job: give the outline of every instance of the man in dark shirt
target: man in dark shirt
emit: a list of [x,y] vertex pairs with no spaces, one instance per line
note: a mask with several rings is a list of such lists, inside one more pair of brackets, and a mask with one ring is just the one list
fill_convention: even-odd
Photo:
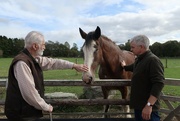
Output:
[[137,57],[135,61],[132,65],[127,65],[123,60],[122,65],[126,71],[132,71],[133,73],[131,89],[130,103],[130,107],[134,109],[134,112],[136,121],[142,121],[146,120],[151,121],[160,121],[160,117],[158,113],[158,109],[160,108],[160,104],[158,99],[160,95],[160,93],[164,86],[164,69],[163,65],[158,57],[153,54],[149,49],[149,39],[144,35],[138,35],[134,37],[133,37],[130,42],[131,50]]

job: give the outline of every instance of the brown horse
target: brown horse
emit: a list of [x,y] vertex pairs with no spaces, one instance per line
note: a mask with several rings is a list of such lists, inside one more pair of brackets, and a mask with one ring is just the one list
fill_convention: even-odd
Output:
[[[130,79],[132,75],[132,73],[124,71],[122,65],[121,67],[121,63],[124,59],[127,65],[133,63],[135,58],[135,57],[131,52],[122,50],[113,42],[108,38],[105,36],[101,35],[101,31],[99,27],[97,27],[96,30],[87,34],[80,28],[79,29],[82,38],[86,40],[82,48],[83,49],[84,57],[84,64],[85,64],[89,67],[89,71],[84,73],[83,74],[82,79],[85,83],[90,84],[93,80],[94,82],[95,75],[95,71],[99,65],[99,78],[102,79]],[[123,99],[129,99],[129,90],[127,86],[116,86],[112,87],[102,86],[102,90],[104,97],[104,99],[107,99],[110,91],[113,90],[119,90],[121,93]],[[124,111],[129,112],[130,111],[129,106],[124,106]],[[110,106],[106,104],[104,112],[108,112],[109,107]],[[104,116],[107,117],[107,115]]]

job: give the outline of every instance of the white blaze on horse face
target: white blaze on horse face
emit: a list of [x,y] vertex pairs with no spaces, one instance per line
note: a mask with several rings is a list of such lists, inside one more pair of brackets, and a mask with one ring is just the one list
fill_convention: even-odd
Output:
[[85,81],[87,83],[91,83],[92,80],[93,82],[94,77],[93,70],[91,70],[91,66],[93,62],[94,58],[94,51],[96,51],[96,48],[93,47],[96,45],[95,41],[92,41],[88,46],[84,46],[83,48],[84,56],[84,64],[86,64],[87,65],[89,69],[88,72],[84,72],[83,75],[83,81]]

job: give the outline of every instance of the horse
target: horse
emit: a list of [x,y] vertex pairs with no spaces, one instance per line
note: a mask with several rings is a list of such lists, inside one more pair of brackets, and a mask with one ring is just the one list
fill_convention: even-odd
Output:
[[[83,72],[82,76],[82,80],[87,84],[91,84],[95,79],[95,73],[97,68],[99,67],[98,74],[100,79],[131,79],[132,75],[132,73],[130,72],[126,72],[123,68],[121,64],[122,61],[125,61],[127,65],[131,64],[135,61],[135,56],[132,52],[128,51],[122,50],[110,39],[106,36],[105,35],[101,35],[101,30],[99,26],[98,25],[94,32],[92,31],[88,33],[88,34],[84,32],[80,27],[79,30],[81,36],[85,41],[82,47],[83,52],[84,56],[84,64],[88,65],[89,71],[87,72]],[[129,86],[115,86],[111,87],[107,86],[101,86],[102,91],[104,99],[108,99],[109,93],[112,90],[119,90],[121,93],[122,99],[129,99],[130,89],[129,91]],[[110,116],[105,114],[108,112],[109,106],[110,105],[105,105],[104,108],[105,115],[103,116],[106,118]],[[130,109],[128,105],[124,106],[123,107],[124,111],[128,113],[130,112]],[[131,115],[126,115],[126,117],[131,117]]]

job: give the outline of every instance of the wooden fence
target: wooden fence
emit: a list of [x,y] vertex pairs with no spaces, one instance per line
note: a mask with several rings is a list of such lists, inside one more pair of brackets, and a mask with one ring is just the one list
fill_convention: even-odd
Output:
[[[129,100],[117,99],[78,99],[60,99],[62,100],[56,99],[46,99],[47,102],[53,105],[103,105],[107,104],[112,105],[127,105],[129,104]],[[174,118],[175,118],[179,121],[180,121],[180,105],[179,105],[178,105],[175,108],[172,103],[175,102],[179,102],[177,103],[179,104],[180,100],[180,97],[178,96],[165,95],[162,91],[161,100],[161,101],[165,103],[166,104],[168,108],[165,109],[161,108],[160,112],[167,115],[166,116],[163,120],[164,121],[170,121]],[[46,80],[45,82],[45,86],[87,86],[84,82],[83,82],[80,80]],[[89,86],[130,86],[131,83],[130,80],[120,79],[122,80],[115,80],[110,79],[106,80],[98,80],[93,83],[94,84],[88,85]],[[176,79],[174,79],[166,78],[165,83],[165,85],[176,86],[180,86],[180,80]],[[5,87],[6,83],[6,81],[5,79],[1,79],[0,82],[0,87]],[[0,101],[0,105],[4,105],[4,101],[2,98]]]

